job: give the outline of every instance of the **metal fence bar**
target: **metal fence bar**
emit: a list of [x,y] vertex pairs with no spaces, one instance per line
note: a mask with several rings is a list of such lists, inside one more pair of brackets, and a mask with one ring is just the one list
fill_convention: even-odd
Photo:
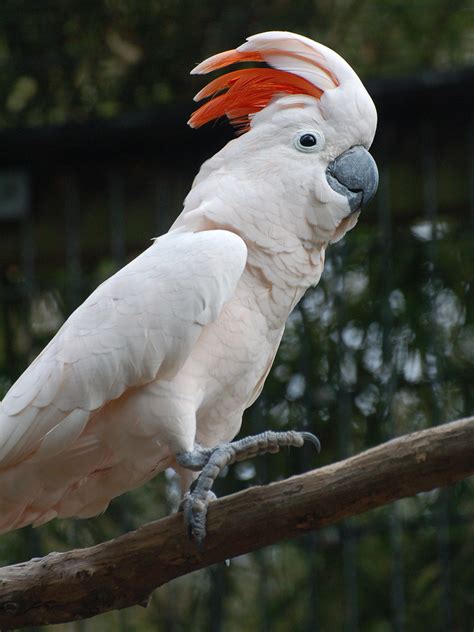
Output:
[[[22,220],[21,227],[21,268],[23,280],[23,284],[22,288],[20,320],[31,339],[31,327],[30,310],[36,284],[35,279],[36,259],[35,236],[34,224],[31,213],[31,202],[30,207]],[[29,526],[21,530],[21,536],[24,540],[25,545],[25,549],[31,557],[39,556],[43,554],[41,537],[38,531]],[[36,632],[38,628],[34,627],[31,632]]]
[[[390,305],[390,295],[393,290],[393,242],[391,212],[391,193],[389,168],[381,168],[378,196],[379,238],[381,245],[384,285],[382,289],[383,295],[381,303],[381,318],[383,329],[382,351],[383,363],[381,391],[381,412],[379,417],[384,426],[384,433],[386,440],[394,437],[396,433],[392,411],[392,404],[397,382],[396,368],[394,364],[393,346],[393,317]],[[402,531],[398,509],[398,503],[394,503],[388,510],[389,514],[388,521],[391,559],[391,585],[390,589],[391,603],[391,616],[392,628],[394,632],[404,632],[406,623],[406,611],[403,566]]]
[[68,172],[65,176],[63,185],[64,195],[64,213],[66,244],[66,255],[67,277],[68,281],[67,288],[67,293],[70,306],[74,308],[80,300],[82,271],[81,266],[80,243],[80,223],[81,213],[79,189],[74,172]]
[[[315,531],[304,536],[302,543],[306,553],[308,562],[307,581],[309,585],[305,626],[307,632],[320,632],[320,610],[318,560],[319,551],[318,542],[318,535]],[[305,415],[308,422],[307,430],[318,432],[318,428],[313,428],[310,424],[312,419],[317,417],[317,412],[313,414],[314,407],[313,402],[313,394],[310,387],[312,380],[312,373],[311,360],[316,352],[314,347],[310,329],[310,325],[304,302],[301,302],[298,308],[301,315],[301,349],[299,367],[305,381],[305,386],[302,398],[302,402],[305,408]],[[309,460],[307,450],[302,450],[297,452],[301,471],[306,471],[314,466],[314,462]]]
[[23,279],[23,296],[25,301],[29,304],[33,295],[33,291],[35,283],[35,269],[36,251],[35,242],[34,225],[32,217],[28,213],[22,221],[21,230],[21,267]]
[[[468,153],[466,161],[468,166],[468,176],[467,178],[468,188],[470,227],[470,238],[474,244],[474,121],[472,115],[469,126],[468,139],[466,149]],[[474,389],[470,388],[466,389],[465,397],[466,407],[465,414],[468,415],[474,413]],[[474,297],[474,283],[471,282],[469,289],[467,293],[466,300],[469,296]],[[474,252],[470,254],[474,258]]]
[[257,600],[258,622],[258,630],[262,632],[270,632],[271,618],[269,612],[269,602],[270,600],[268,588],[268,584],[269,562],[267,558],[268,549],[261,549],[254,554],[258,569],[258,587]]
[[164,173],[160,172],[155,176],[154,181],[154,224],[155,236],[159,236],[164,230],[164,218],[168,215],[171,204],[171,192],[170,188],[171,184],[168,177],[167,181]]
[[[335,272],[335,285],[334,292],[337,317],[337,327],[338,331],[337,344],[337,371],[336,382],[338,387],[336,412],[337,416],[337,429],[338,455],[340,459],[347,458],[352,453],[351,438],[352,400],[350,391],[344,375],[344,368],[345,354],[349,352],[344,343],[342,333],[346,318],[346,309],[344,296],[345,290],[345,280],[344,267],[346,251],[345,242],[341,241],[333,250],[331,258]],[[357,543],[354,532],[352,519],[347,519],[341,525],[339,530],[342,546],[343,580],[344,594],[344,631],[349,632],[358,632],[359,626],[358,583],[357,558]]]
[[319,577],[318,565],[317,564],[319,552],[319,540],[317,532],[312,532],[306,536],[305,543],[308,554],[308,571],[309,585],[308,598],[309,606],[306,621],[306,628],[307,632],[317,632],[321,629],[320,624],[320,605],[318,585]]
[[123,186],[123,182],[116,167],[111,167],[108,171],[107,176],[109,211],[110,233],[110,250],[117,269],[124,265],[126,256],[125,231],[125,206]]
[[406,627],[405,585],[403,567],[403,546],[402,542],[403,534],[403,529],[399,518],[398,503],[396,503],[390,508],[389,519],[391,559],[391,607],[392,629],[395,632],[403,632]]
[[[438,233],[438,205],[436,171],[436,165],[434,149],[434,137],[435,131],[433,121],[426,121],[422,129],[423,143],[422,163],[423,169],[423,208],[425,216],[431,227],[431,238],[428,243],[427,256],[429,262],[428,275],[428,299],[431,323],[431,337],[429,341],[429,353],[431,357],[431,365],[428,369],[428,378],[431,392],[433,425],[437,425],[443,421],[443,397],[441,379],[441,367],[438,336],[434,310],[436,271],[436,264]],[[451,572],[450,563],[449,521],[449,492],[446,490],[439,495],[436,524],[438,545],[438,559],[440,570],[440,586],[441,592],[440,611],[442,630],[452,630],[451,586],[450,581]]]
[[224,628],[225,600],[227,579],[226,575],[227,569],[224,563],[218,563],[207,570],[210,577],[210,586],[208,612],[208,620],[207,629],[211,632],[222,632]]
[[474,235],[474,121],[471,116],[468,134],[467,150],[468,154],[467,158],[468,170],[468,176],[467,180],[468,184],[469,210],[471,226],[471,229]]
[[[2,293],[1,297],[2,305],[2,320],[3,346],[5,359],[4,362],[5,371],[8,373],[10,378],[16,373],[17,358],[14,347],[13,327],[12,318],[12,305],[17,299],[9,281],[7,271],[4,272],[2,280]],[[3,390],[6,386],[2,385],[2,397],[3,395]]]

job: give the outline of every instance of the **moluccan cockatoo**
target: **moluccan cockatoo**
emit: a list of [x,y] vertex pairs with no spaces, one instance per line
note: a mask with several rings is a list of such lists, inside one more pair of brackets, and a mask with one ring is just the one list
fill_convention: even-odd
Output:
[[307,288],[318,284],[323,268],[326,247],[355,225],[361,208],[375,194],[378,178],[376,164],[368,152],[376,130],[376,111],[372,100],[353,69],[334,51],[305,37],[287,32],[268,32],[252,36],[237,49],[218,54],[196,66],[193,73],[206,73],[236,62],[261,62],[260,66],[232,71],[215,79],[195,97],[209,99],[191,117],[189,124],[194,128],[225,115],[242,133],[202,166],[180,214],[168,233],[156,239],[152,246],[97,288],[63,325],[58,333],[7,393],[0,406],[0,533],[32,523],[37,526],[55,517],[89,517],[104,511],[112,498],[145,482],[167,467],[174,467],[182,477],[184,490],[198,477],[182,504],[188,528],[198,543],[202,542],[212,483],[220,470],[229,463],[286,445],[301,446],[305,439],[318,443],[308,432],[267,433],[230,443],[240,429],[243,412],[258,397],[276,354],[288,316]]

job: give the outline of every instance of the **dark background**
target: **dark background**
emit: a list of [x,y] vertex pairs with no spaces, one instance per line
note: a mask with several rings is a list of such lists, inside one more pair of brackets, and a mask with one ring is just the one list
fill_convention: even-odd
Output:
[[[294,30],[339,51],[363,77],[379,110],[379,128],[373,149],[381,174],[380,191],[354,231],[329,250],[322,282],[307,294],[290,319],[282,346],[261,398],[245,416],[244,435],[268,428],[307,428],[319,435],[324,449],[318,459],[310,449],[273,455],[235,466],[218,483],[218,495],[277,479],[342,458],[395,436],[474,413],[474,166],[472,9],[469,2],[370,0],[252,2],[252,7],[237,2],[136,0],[58,1],[2,0],[0,18],[0,394],[6,390],[72,311],[102,279],[149,245],[150,238],[166,230],[177,215],[199,165],[233,136],[225,122],[195,132],[186,127],[194,93],[203,85],[203,78],[189,77],[189,70],[205,56],[239,45],[249,34],[272,29]],[[474,505],[472,480],[448,489],[420,495],[313,534],[179,579],[156,591],[148,610],[137,608],[55,628],[59,630],[185,631],[372,632],[424,630],[471,632],[474,622]],[[179,496],[173,476],[161,475],[145,487],[116,499],[105,515],[89,521],[55,521],[36,530],[28,528],[0,537],[0,560],[3,565],[52,551],[93,544],[171,512]]]

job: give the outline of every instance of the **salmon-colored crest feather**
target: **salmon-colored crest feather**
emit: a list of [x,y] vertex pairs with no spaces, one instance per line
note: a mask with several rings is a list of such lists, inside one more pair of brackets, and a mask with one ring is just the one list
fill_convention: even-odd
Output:
[[[193,113],[188,123],[191,127],[196,128],[225,115],[233,125],[239,127],[241,131],[245,131],[249,128],[251,115],[265,108],[273,97],[278,94],[306,94],[319,99],[323,91],[305,79],[289,72],[264,67],[243,69],[231,72],[221,76],[211,82],[196,95],[196,100],[211,96],[210,100]],[[217,60],[218,68],[227,64]],[[209,72],[205,70],[200,72]]]
[[235,49],[231,49],[214,55],[200,63],[191,72],[191,74],[206,74],[210,72],[234,63],[243,62],[263,62],[264,60],[261,54],[257,51],[241,52]]

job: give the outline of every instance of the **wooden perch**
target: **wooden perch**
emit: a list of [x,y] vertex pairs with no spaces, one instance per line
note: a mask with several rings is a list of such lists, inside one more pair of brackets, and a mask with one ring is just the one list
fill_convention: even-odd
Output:
[[106,611],[139,604],[146,605],[151,591],[172,579],[209,565],[339,521],[404,497],[454,483],[474,473],[474,417],[472,417],[401,437],[341,462],[266,486],[255,487],[213,502],[208,513],[208,531],[202,555],[187,538],[180,513],[149,524],[133,532],[90,548],[50,554],[42,558],[0,569],[0,630],[8,630],[30,625],[59,623],[93,616]]

